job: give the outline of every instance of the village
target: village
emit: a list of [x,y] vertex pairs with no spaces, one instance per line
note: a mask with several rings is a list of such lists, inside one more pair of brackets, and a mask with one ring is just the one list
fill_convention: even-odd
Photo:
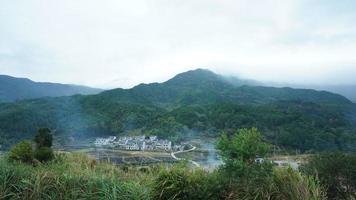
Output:
[[104,147],[115,148],[123,150],[138,151],[168,151],[166,152],[173,151],[179,151],[183,150],[186,144],[176,145],[172,145],[172,142],[168,140],[164,140],[160,139],[159,140],[157,136],[147,136],[142,135],[138,136],[125,136],[121,137],[111,136],[104,138],[96,138],[95,142],[94,143],[95,147]]
[[[169,152],[171,156],[174,160],[185,160],[182,158],[176,157],[176,153],[190,152],[195,151],[196,147],[190,144],[186,143],[177,144],[173,145],[172,141],[160,139],[156,136],[148,136],[140,135],[138,136],[121,136],[123,137],[112,136],[96,138],[94,144],[95,148],[110,148],[120,150],[129,151],[164,152]],[[255,160],[256,163],[262,163],[268,160],[276,167],[283,168],[290,167],[293,169],[297,170],[301,162],[285,157],[280,157],[272,159],[268,159],[257,157]],[[195,166],[199,166],[201,165],[192,160],[188,160]]]

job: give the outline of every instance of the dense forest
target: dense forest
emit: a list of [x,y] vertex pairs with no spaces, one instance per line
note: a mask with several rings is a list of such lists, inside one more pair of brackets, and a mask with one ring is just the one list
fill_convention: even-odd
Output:
[[356,106],[346,98],[329,92],[301,89],[264,87],[258,86],[246,86],[247,82],[228,79],[209,71],[199,69],[180,74],[164,83],[142,84],[130,89],[118,89],[106,91],[96,95],[78,95],[66,97],[52,97],[0,104],[0,143],[3,148],[7,148],[19,140],[33,137],[37,129],[43,127],[48,127],[55,131],[55,137],[62,137],[64,142],[69,138],[79,138],[106,135],[122,135],[134,132],[157,135],[163,138],[168,138],[174,141],[182,140],[187,136],[206,136],[217,137],[223,132],[230,134],[238,129],[248,127],[257,127],[264,133],[264,137],[273,144],[289,149],[304,151],[337,150],[352,151],[356,150],[356,130],[355,126]]

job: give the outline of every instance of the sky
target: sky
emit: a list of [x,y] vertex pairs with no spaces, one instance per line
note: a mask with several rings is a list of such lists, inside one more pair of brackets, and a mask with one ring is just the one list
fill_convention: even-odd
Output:
[[356,84],[356,0],[125,0],[62,0],[58,1],[44,0],[0,0],[0,73],[18,77],[25,77],[38,81],[43,81],[78,84],[104,88],[124,87],[128,88],[140,83],[163,82],[178,73],[197,68],[206,68],[218,73],[263,81],[314,84]]

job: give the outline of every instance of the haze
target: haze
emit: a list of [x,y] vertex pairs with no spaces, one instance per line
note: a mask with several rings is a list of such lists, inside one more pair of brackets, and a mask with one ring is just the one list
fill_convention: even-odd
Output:
[[356,84],[355,76],[356,72],[356,2],[352,0],[265,0],[214,0],[132,0],[128,1],[108,0],[103,1],[73,0],[50,1],[40,0],[0,0],[0,73],[20,77],[27,77],[37,81],[44,81],[81,84],[105,88],[122,87],[127,88],[142,82],[164,81],[176,74],[190,69],[207,68],[219,73],[264,81],[285,82],[296,84]]

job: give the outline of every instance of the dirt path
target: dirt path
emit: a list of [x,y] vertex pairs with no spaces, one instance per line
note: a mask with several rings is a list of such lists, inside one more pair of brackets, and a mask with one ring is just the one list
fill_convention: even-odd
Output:
[[[172,158],[179,161],[182,160],[186,160],[183,158],[176,157],[176,155],[174,154],[183,153],[190,152],[195,150],[197,148],[194,146],[192,146],[192,148],[187,150],[183,150],[175,152],[171,152],[171,154]],[[199,166],[201,165],[196,162],[192,160],[187,160],[195,166],[197,167],[201,167]]]

